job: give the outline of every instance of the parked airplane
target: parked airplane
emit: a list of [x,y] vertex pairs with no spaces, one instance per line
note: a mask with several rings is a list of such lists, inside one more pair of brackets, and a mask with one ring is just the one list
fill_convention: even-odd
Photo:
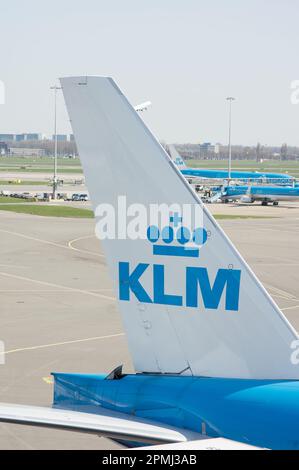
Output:
[[[191,168],[187,167],[184,161],[177,151],[174,145],[169,145],[168,147],[171,157],[185,177],[189,179],[195,178],[206,179],[219,179],[228,180],[228,170],[212,169]],[[295,179],[291,176],[283,173],[253,172],[231,170],[231,179],[236,180],[241,180],[244,182],[249,182],[251,181],[265,183],[274,183],[282,185],[292,185]]]
[[267,186],[247,186],[229,185],[222,188],[219,193],[219,198],[225,201],[232,200],[240,200],[247,203],[253,203],[256,201],[261,201],[262,205],[266,205],[269,203],[273,203],[273,205],[278,205],[279,201],[299,201],[299,187]]
[[[146,239],[118,238],[102,240],[102,246],[114,284],[118,305],[124,324],[136,374],[122,374],[121,366],[109,374],[54,373],[55,384],[53,408],[0,404],[0,421],[92,432],[130,443],[184,443],[184,448],[244,448],[299,449],[299,366],[291,359],[299,339],[297,334],[233,245],[112,79],[96,77],[72,77],[62,79],[61,83],[94,209],[104,202],[115,207],[119,195],[126,195],[128,204],[137,202],[146,208],[153,202],[160,204],[171,204],[175,201],[200,210],[204,222],[196,224],[192,235],[185,230],[181,213],[171,218],[165,235],[165,227],[149,227]],[[203,235],[200,242],[195,235],[199,232]],[[175,237],[169,236],[175,231],[180,234]]]
[[144,102],[140,104],[139,104],[134,107],[135,111],[140,112],[146,111],[148,108],[149,107],[150,107],[152,103],[149,101],[145,101],[147,102]]

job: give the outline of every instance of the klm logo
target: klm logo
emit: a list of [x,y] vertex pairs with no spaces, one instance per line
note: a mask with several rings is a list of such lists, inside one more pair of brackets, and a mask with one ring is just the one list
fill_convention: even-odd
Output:
[[175,161],[178,166],[180,165],[184,165],[184,162],[182,158],[178,157],[177,157]]
[[139,263],[135,269],[131,270],[129,262],[119,262],[119,299],[123,301],[130,301],[132,293],[136,297],[139,302],[167,305],[193,307],[199,307],[199,298],[201,297],[203,305],[207,309],[218,309],[222,296],[225,295],[225,309],[231,311],[238,311],[239,307],[239,296],[241,271],[233,269],[219,269],[212,285],[210,281],[207,269],[202,267],[186,267],[185,290],[183,295],[178,295],[170,294],[165,292],[165,266],[160,264],[154,264],[152,267],[153,293],[152,298],[142,285],[142,275],[148,270],[150,265],[145,263]]
[[[174,213],[170,218],[170,224],[162,229],[161,232],[157,226],[149,226],[147,232],[147,238],[153,245],[153,255],[171,256],[194,257],[199,257],[199,247],[205,244],[208,238],[206,230],[202,228],[195,228],[191,234],[189,228],[182,226],[182,218],[178,213]],[[177,244],[172,244],[175,239]]]
[[[161,264],[154,264],[140,263],[133,269],[128,262],[119,262],[119,299],[123,301],[130,301],[133,294],[139,302],[196,308],[203,304],[206,309],[218,309],[221,299],[224,298],[225,309],[229,311],[239,311],[239,298],[241,271],[236,269],[219,269],[213,282],[211,282],[207,268],[201,267],[185,267],[185,279],[181,280],[184,287],[180,293],[175,294],[165,292],[165,266]],[[177,228],[183,220],[175,213],[170,219],[171,224],[160,232],[158,227],[152,226],[148,228],[147,237],[152,246],[154,256],[199,257],[201,248],[208,240],[207,232],[202,228],[195,229],[192,233],[185,227],[181,226]],[[142,277],[145,272],[151,270],[152,286],[150,295],[142,283]],[[175,238],[177,243],[173,244]]]

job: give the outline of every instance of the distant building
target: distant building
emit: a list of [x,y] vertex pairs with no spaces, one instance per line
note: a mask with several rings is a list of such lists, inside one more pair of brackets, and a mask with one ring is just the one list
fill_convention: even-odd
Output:
[[15,134],[0,134],[0,141],[3,142],[7,142],[14,141],[15,139]]
[[0,142],[0,154],[1,156],[6,155],[7,155],[8,151],[8,147],[7,143],[3,142]]
[[213,144],[209,142],[205,142],[205,143],[200,144],[200,153],[201,157],[207,157],[212,155],[210,154],[218,154],[219,152],[219,144]]
[[0,141],[6,142],[10,142],[14,141],[16,142],[29,141],[37,141],[42,140],[42,134],[38,133],[24,133],[20,134],[0,134]]
[[24,133],[22,134],[16,134],[15,139],[17,142],[24,141],[37,141],[42,140],[42,135],[38,133]]
[[[57,134],[57,141],[60,142],[67,142],[68,138],[67,140],[67,135],[65,134]],[[55,140],[55,135],[53,135],[52,138],[52,140]]]
[[33,148],[12,147],[11,147],[9,149],[9,154],[12,156],[20,156],[22,157],[27,156],[31,156],[42,157],[46,155],[45,149]]

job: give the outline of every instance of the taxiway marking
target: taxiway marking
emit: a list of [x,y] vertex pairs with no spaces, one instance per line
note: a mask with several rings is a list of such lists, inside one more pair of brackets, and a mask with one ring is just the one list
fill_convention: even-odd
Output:
[[0,272],[0,275],[3,276],[10,278],[18,279],[19,280],[33,282],[42,285],[47,286],[64,289],[66,291],[75,292],[87,295],[89,295],[105,299],[105,300],[116,301],[115,297],[111,297],[106,295],[85,290],[66,286],[38,280],[22,276],[12,274],[3,272]]
[[37,350],[47,348],[60,346],[79,343],[85,342],[92,341],[107,339],[123,336],[124,336],[124,333],[119,333],[117,334],[107,335],[80,339],[61,342],[47,344],[28,347],[13,349],[14,350],[5,351],[4,355],[20,352],[32,350]]

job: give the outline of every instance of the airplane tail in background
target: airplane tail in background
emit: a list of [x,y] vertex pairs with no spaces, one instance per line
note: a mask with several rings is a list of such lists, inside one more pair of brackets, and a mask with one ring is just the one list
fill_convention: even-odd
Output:
[[187,167],[182,157],[181,157],[176,149],[174,144],[170,144],[169,146],[168,144],[168,148],[170,155],[171,158],[179,169],[181,170],[187,168]]
[[[291,363],[292,344],[299,337],[235,248],[158,142],[111,78],[89,77],[72,77],[61,79],[63,91],[96,217],[97,226],[103,222],[104,214],[116,212],[117,228],[124,216],[130,217],[128,233],[114,231],[114,224],[102,244],[114,285],[136,372],[144,373],[167,373],[200,376],[266,379],[299,379],[299,368]],[[202,217],[191,228],[185,225],[185,212],[173,211],[166,226],[161,224],[147,224],[145,238],[135,237],[138,223],[131,218],[154,205],[174,205],[181,207],[199,209]],[[126,198],[126,207],[119,205],[119,195]],[[138,222],[142,226],[144,218],[139,217]]]

